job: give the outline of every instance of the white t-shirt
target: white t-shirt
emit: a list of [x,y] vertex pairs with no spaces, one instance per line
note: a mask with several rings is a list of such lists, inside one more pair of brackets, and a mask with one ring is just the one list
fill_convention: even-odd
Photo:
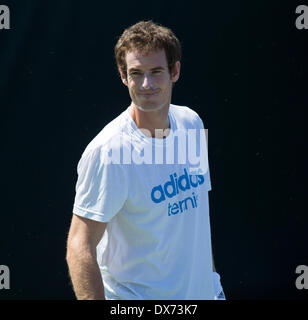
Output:
[[[104,284],[106,299],[127,300],[206,300],[214,298],[208,192],[211,188],[210,173],[208,169],[204,175],[192,170],[188,162],[171,164],[166,163],[166,150],[177,149],[176,154],[184,155],[183,144],[178,145],[175,132],[186,129],[204,129],[202,121],[196,112],[189,108],[170,104],[169,115],[171,131],[165,139],[147,137],[138,129],[129,112],[130,106],[110,123],[89,143],[78,164],[78,180],[76,186],[76,195],[73,210],[74,214],[101,222],[108,222],[104,235],[97,248],[97,258]],[[133,161],[124,163],[124,152],[126,159],[130,155]],[[142,156],[149,162],[139,164]],[[155,154],[163,154],[165,151],[165,156],[155,158]],[[115,163],[119,156],[123,157],[119,162]],[[152,148],[152,158],[148,155]]]

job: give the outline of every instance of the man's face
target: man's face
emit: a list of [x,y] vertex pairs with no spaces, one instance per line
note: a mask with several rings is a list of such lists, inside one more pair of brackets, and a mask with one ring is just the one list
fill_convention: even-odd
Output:
[[143,111],[154,111],[159,110],[169,105],[171,101],[172,84],[178,80],[180,68],[180,62],[177,61],[171,76],[169,72],[165,52],[163,49],[151,52],[145,56],[136,51],[130,51],[126,54],[127,74],[127,79],[121,71],[121,77],[124,84],[128,87],[130,96],[134,105],[139,109]]

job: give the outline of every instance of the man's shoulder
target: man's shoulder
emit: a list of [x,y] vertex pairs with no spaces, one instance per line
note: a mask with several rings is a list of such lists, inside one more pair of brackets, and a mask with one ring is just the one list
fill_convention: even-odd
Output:
[[182,106],[171,104],[170,109],[177,122],[181,124],[181,123],[185,126],[191,126],[195,127],[195,125],[199,125],[202,121],[202,120],[197,112],[190,107],[186,106]]
[[86,147],[83,153],[83,155],[96,151],[100,150],[101,151],[107,151],[107,152],[111,149],[116,149],[118,145],[120,148],[122,134],[127,131],[127,121],[125,111],[119,115],[111,121],[105,125],[101,131],[94,137]]

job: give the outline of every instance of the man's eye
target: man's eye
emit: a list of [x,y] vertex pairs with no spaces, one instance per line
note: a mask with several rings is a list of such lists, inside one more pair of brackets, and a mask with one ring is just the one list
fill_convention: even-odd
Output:
[[155,70],[154,72],[153,70],[153,74],[159,74],[163,71],[159,70]]
[[130,73],[131,76],[140,75],[140,72],[135,71],[133,72]]

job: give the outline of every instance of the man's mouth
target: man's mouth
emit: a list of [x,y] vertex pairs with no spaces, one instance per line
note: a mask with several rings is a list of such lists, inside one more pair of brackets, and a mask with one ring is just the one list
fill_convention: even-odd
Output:
[[158,92],[149,92],[145,93],[140,93],[141,96],[146,97],[150,97],[154,96],[158,94]]

